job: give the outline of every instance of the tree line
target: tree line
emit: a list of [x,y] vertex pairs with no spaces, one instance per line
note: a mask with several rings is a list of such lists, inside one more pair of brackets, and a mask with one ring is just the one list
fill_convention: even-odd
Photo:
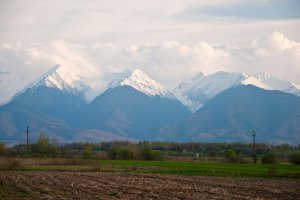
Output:
[[[234,162],[239,158],[250,158],[252,155],[252,144],[240,143],[241,142],[229,143],[214,143],[192,142],[156,142],[142,141],[138,142],[122,141],[103,142],[93,143],[86,143],[80,142],[74,143],[58,144],[55,142],[50,142],[49,137],[45,134],[41,134],[37,142],[28,145],[24,144],[18,144],[10,147],[0,144],[0,156],[17,157],[52,157],[73,158],[75,157],[93,159],[121,159],[125,160],[129,159],[146,160],[159,160],[166,159],[169,157],[225,157]],[[296,146],[285,144],[278,145],[264,144],[256,144],[256,155],[260,158],[269,153],[273,154],[280,158],[290,158],[292,155],[297,159],[294,155],[300,152],[300,145]]]

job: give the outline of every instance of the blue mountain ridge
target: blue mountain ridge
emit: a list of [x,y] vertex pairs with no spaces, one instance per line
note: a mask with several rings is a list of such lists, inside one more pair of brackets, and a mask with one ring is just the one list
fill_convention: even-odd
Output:
[[300,98],[294,95],[274,90],[266,90],[250,85],[241,85],[229,89],[218,94],[193,114],[175,98],[174,99],[158,96],[149,96],[129,86],[120,86],[109,89],[89,103],[85,101],[83,94],[71,93],[55,88],[41,85],[28,89],[14,98],[8,103],[0,107],[0,141],[10,143],[24,142],[26,126],[30,127],[32,138],[37,138],[41,132],[47,133],[50,138],[56,137],[61,142],[83,141],[96,142],[107,140],[153,140],[186,141],[221,142],[237,141],[250,143],[252,130],[257,131],[257,142],[280,143],[284,142],[294,144],[300,144]]
[[161,129],[159,134],[164,135],[169,129],[174,132],[170,139],[175,141],[178,136],[181,140],[190,141],[217,142],[229,142],[234,141],[251,142],[252,131],[255,130],[257,133],[257,141],[269,143],[284,143],[298,144],[300,141],[300,98],[294,95],[274,90],[266,90],[250,85],[240,85],[222,92],[217,95],[197,111],[178,123],[169,125]]

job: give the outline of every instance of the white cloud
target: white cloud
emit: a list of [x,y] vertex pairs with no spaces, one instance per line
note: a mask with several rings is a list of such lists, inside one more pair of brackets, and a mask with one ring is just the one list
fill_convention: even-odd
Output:
[[195,44],[184,44],[179,42],[173,41],[140,45],[129,45],[125,47],[116,44],[110,43],[76,44],[62,40],[58,40],[47,43],[34,43],[26,45],[20,43],[12,44],[3,43],[0,47],[0,71],[6,73],[0,73],[0,102],[3,102],[12,96],[16,91],[21,89],[56,64],[59,64],[71,70],[84,79],[96,89],[100,91],[104,89],[112,74],[123,70],[127,68],[139,68],[171,89],[180,82],[188,78],[201,71],[207,73],[212,73],[220,70],[229,71],[238,71],[248,73],[254,73],[263,71],[267,71],[285,79],[300,82],[300,43],[289,39],[282,32],[274,32],[268,36],[254,41],[250,41],[246,44],[212,44],[203,41]]
[[127,68],[140,68],[170,88],[174,87],[178,82],[188,78],[198,72],[212,73],[219,70],[253,73],[260,71],[268,71],[284,78],[299,82],[300,50],[299,46],[300,36],[300,20],[297,8],[300,4],[296,1],[260,0],[249,1],[231,0],[154,0],[150,1],[130,0],[119,1],[115,0],[105,1],[91,0],[87,2],[82,0],[22,1],[10,0],[12,1],[0,1],[0,103],[6,100],[19,90],[56,64],[60,64],[68,68],[84,78],[95,88],[99,90],[103,89],[112,74]]
[[297,82],[300,82],[300,43],[289,39],[281,32],[274,32],[264,39],[259,40],[252,43],[252,49],[251,53],[249,53],[248,57],[245,61],[245,63],[255,65],[248,70],[249,72],[256,71],[259,69],[262,71],[268,71],[280,77]]
[[[230,17],[209,14],[201,11],[207,7],[222,8],[230,8],[239,5],[243,5],[241,13],[254,5],[262,9],[271,9],[266,2],[274,2],[272,1],[260,1],[256,0],[252,2],[236,0],[175,0],[154,0],[150,1],[130,0],[119,1],[115,0],[105,1],[91,0],[87,2],[80,0],[63,0],[41,1],[32,0],[24,1],[11,1],[0,1],[0,37],[1,42],[5,42],[14,43],[18,42],[25,43],[35,41],[39,41],[45,43],[60,39],[69,41],[73,43],[92,44],[97,42],[104,43],[110,42],[114,44],[123,45],[127,46],[133,44],[143,45],[146,42],[159,43],[169,40],[173,40],[191,44],[199,41],[203,41],[223,43],[227,42],[247,40],[256,36],[260,37],[272,31],[276,30],[283,31],[288,34],[292,34],[296,39],[300,39],[299,33],[300,21],[296,19],[294,20],[264,20],[239,18],[238,16]],[[185,15],[194,14],[196,12],[197,15],[186,19]]]

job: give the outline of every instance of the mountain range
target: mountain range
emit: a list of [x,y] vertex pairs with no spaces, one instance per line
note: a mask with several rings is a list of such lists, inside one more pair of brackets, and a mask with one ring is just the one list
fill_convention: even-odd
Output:
[[108,86],[108,89],[102,94],[97,97],[83,109],[80,115],[78,124],[82,127],[100,129],[116,133],[123,136],[143,140],[151,140],[158,129],[165,123],[176,121],[186,116],[190,113],[187,108],[178,101],[174,95],[173,95],[160,84],[150,78],[140,70],[128,70],[118,75]]
[[189,80],[185,82],[180,83],[178,87],[175,88],[173,92],[176,96],[184,105],[188,107],[190,111],[194,113],[206,103],[218,94],[223,91],[236,86],[241,85],[253,85],[259,88],[267,90],[277,90],[296,95],[300,97],[300,86],[294,83],[278,78],[271,74],[265,72],[252,75],[247,75],[242,73],[232,72],[234,73],[220,71],[216,73],[208,75],[201,73],[193,77]]
[[253,136],[251,134],[254,129],[258,133],[257,142],[280,143],[299,143],[300,139],[299,125],[300,119],[300,98],[294,95],[276,90],[265,90],[252,85],[237,85],[218,94],[197,111],[178,123],[171,124],[161,129],[161,135],[168,131],[168,129],[172,130],[171,140],[175,140],[179,136],[183,141],[187,141],[191,140],[196,141],[214,142],[251,141]]
[[267,73],[248,75],[241,73],[219,72],[209,75],[199,74],[187,81],[181,83],[171,92],[140,70],[126,70],[116,75],[107,86],[106,90],[97,96],[94,90],[77,75],[70,72],[64,67],[58,65],[18,93],[7,103],[0,107],[0,140],[7,143],[16,143],[24,141],[26,125],[30,127],[31,141],[35,140],[41,132],[47,133],[51,138],[55,138],[62,142],[84,141],[93,142],[116,140],[157,140],[180,141],[234,141],[249,142],[252,130],[256,130],[258,134],[258,141],[270,143],[284,143],[298,144],[300,140],[300,87],[296,84],[276,77]]

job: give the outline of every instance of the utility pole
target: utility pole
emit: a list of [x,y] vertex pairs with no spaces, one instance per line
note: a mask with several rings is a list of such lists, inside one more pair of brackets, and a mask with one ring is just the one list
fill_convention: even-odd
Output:
[[256,134],[254,130],[253,131],[253,135],[252,133],[253,139],[253,144],[252,155],[254,164],[256,164],[257,158],[256,151],[256,147],[255,138]]
[[26,130],[27,136],[27,154],[29,151],[29,127],[27,125],[27,132]]

